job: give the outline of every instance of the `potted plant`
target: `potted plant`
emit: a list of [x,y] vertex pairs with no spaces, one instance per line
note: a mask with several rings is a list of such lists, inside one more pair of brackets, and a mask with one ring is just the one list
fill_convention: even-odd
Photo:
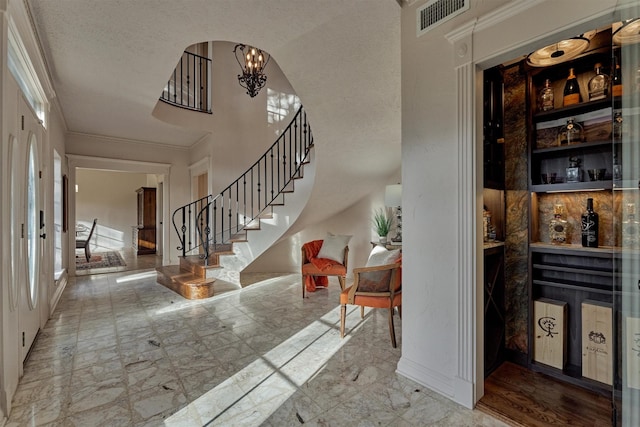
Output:
[[384,209],[379,209],[374,212],[373,221],[374,229],[378,235],[380,243],[386,243],[387,239],[387,235],[390,233],[392,224],[392,218],[388,211]]

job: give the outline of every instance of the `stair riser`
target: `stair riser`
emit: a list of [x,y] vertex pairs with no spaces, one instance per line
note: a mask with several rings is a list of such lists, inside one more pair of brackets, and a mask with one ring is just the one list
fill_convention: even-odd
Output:
[[202,284],[179,283],[179,282],[158,272],[157,278],[157,282],[187,299],[191,300],[195,300],[208,298],[214,295],[214,282],[212,281],[208,283]]
[[[195,262],[188,258],[180,257],[180,269],[184,271],[189,272],[197,276],[202,278],[206,277],[206,272],[207,268],[218,267],[217,256],[211,256],[209,260],[209,265],[205,266],[200,264],[196,264]],[[197,262],[203,262],[201,259]]]

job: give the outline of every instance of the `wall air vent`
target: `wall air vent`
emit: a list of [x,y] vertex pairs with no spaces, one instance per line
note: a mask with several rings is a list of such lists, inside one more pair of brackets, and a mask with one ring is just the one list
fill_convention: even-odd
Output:
[[469,9],[470,0],[431,0],[417,10],[417,35],[418,37],[424,34],[428,31],[454,17],[464,12]]

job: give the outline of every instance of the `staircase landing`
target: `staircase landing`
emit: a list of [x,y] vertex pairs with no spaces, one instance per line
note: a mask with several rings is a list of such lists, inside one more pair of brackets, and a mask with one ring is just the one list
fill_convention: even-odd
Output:
[[215,279],[206,277],[206,269],[217,266],[217,258],[214,265],[212,266],[211,258],[208,266],[204,266],[204,260],[196,256],[180,257],[180,265],[163,266],[156,268],[157,274],[157,282],[182,296],[187,299],[194,300],[212,297],[215,293],[214,286]]

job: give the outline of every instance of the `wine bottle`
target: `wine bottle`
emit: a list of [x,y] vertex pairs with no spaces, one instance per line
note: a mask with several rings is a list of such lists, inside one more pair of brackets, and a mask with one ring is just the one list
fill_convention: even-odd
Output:
[[603,74],[601,70],[602,66],[601,63],[596,63],[594,69],[596,74],[589,80],[588,85],[589,101],[592,101],[606,98],[608,94],[609,86],[609,76]]
[[612,79],[612,95],[617,97],[622,96],[623,92],[622,75],[620,66],[616,58],[614,56],[614,67],[612,76],[611,81]]
[[565,84],[564,91],[563,102],[563,106],[567,106],[577,104],[581,102],[580,90],[578,82],[576,77],[574,73],[574,69],[570,67],[569,75]]
[[591,247],[595,248],[598,247],[598,241],[599,219],[598,214],[593,209],[593,199],[588,197],[586,212],[582,213],[581,224],[582,247]]
[[541,111],[549,111],[554,109],[554,94],[552,86],[551,88],[550,80],[546,78],[545,85],[540,93],[540,107],[539,107]]

